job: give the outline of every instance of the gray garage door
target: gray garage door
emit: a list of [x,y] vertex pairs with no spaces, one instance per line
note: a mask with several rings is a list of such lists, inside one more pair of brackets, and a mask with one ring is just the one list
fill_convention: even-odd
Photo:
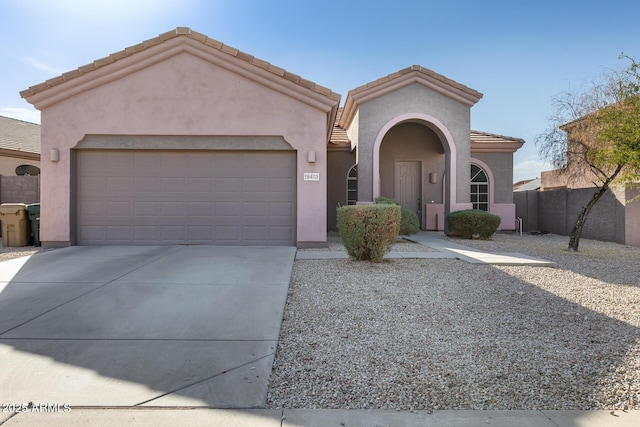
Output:
[[77,240],[78,245],[187,244],[253,245],[294,245],[296,240],[296,163],[295,152],[289,151],[215,151],[166,151],[88,150],[77,152],[76,170]]

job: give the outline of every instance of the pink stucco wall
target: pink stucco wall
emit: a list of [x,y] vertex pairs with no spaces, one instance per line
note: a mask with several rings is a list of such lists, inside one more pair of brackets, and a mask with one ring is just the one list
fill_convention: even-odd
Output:
[[[297,151],[297,241],[302,242],[326,242],[326,138],[327,114],[331,108],[330,103],[313,94],[308,95],[289,81],[278,82],[270,73],[263,73],[190,39],[176,38],[50,89],[29,100],[42,110],[42,208],[41,239],[52,244],[69,242],[73,225],[70,220],[71,150],[86,134],[161,135],[280,135]],[[303,181],[303,172],[320,172],[320,181]],[[60,150],[59,162],[50,162],[49,153],[54,148]],[[316,163],[307,163],[307,151],[316,151]]]

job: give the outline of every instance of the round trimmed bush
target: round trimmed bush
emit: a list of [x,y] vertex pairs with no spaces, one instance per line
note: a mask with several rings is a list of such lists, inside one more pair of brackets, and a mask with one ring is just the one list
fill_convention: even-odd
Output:
[[446,218],[448,223],[449,230],[449,234],[453,236],[458,236],[469,239],[477,238],[484,239],[489,239],[496,231],[500,224],[501,220],[499,216],[480,210],[463,210],[449,213]]
[[358,260],[369,260],[375,262],[381,262],[384,255],[388,253],[397,238],[400,225],[400,207],[395,205],[373,205],[354,205],[339,207],[337,211],[337,217],[338,227],[341,239],[349,255]]

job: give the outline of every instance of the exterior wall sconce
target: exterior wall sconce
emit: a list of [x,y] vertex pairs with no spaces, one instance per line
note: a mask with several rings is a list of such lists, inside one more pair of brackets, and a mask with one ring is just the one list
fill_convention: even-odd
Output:
[[58,162],[59,160],[59,150],[56,148],[52,148],[50,151],[50,160],[53,162]]
[[315,163],[316,161],[316,152],[314,151],[308,151],[307,155],[307,159],[308,163]]
[[436,184],[437,182],[437,173],[433,172],[432,171],[429,175],[429,182],[432,184]]

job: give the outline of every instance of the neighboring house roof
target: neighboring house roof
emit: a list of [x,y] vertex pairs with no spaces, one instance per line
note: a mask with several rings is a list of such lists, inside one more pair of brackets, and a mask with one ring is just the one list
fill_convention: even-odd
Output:
[[496,152],[514,152],[520,148],[525,143],[524,139],[489,133],[471,130],[470,134],[471,144],[471,153]]
[[24,154],[26,157],[39,158],[40,150],[40,125],[6,117],[0,116],[0,153],[6,155],[12,154],[14,155]]
[[534,179],[526,180],[518,182],[513,185],[513,191],[515,192],[532,191],[539,190],[541,186],[541,178],[536,178]]
[[340,124],[343,127],[347,127],[353,118],[357,109],[358,104],[366,102],[406,86],[417,82],[435,91],[458,101],[470,107],[480,100],[484,94],[477,91],[426,68],[419,65],[415,65],[406,68],[349,91],[345,102],[344,111]]

